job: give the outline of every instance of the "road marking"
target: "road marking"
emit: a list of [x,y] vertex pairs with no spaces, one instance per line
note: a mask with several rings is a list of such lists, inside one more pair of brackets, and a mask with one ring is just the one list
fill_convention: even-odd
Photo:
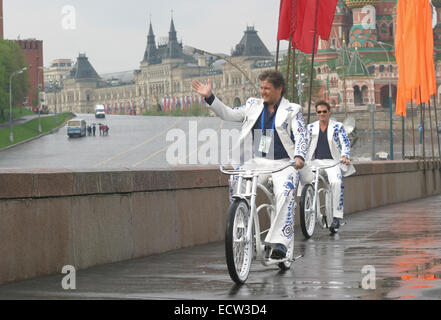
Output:
[[96,168],[123,155],[140,147],[152,141],[156,138],[162,135],[172,128],[179,122],[180,122],[184,119],[182,118],[177,120],[170,126],[156,135],[146,140],[121,152],[105,160],[104,160],[93,166],[93,168]]
[[[208,140],[203,143],[203,144],[199,146],[193,151],[191,153],[189,152],[186,157],[185,160],[186,162],[189,159],[190,155],[191,155],[199,151],[199,149],[205,145],[209,142],[210,142],[209,138]],[[221,118],[221,120],[218,130],[221,130],[224,122]]]
[[[185,138],[188,136],[186,135],[181,137],[176,141],[174,141],[167,145],[165,147],[150,155],[144,159],[139,161],[132,165],[132,167],[136,167],[140,164],[151,159],[160,153],[164,151],[168,148],[173,144],[179,141],[183,138]],[[197,125],[202,120],[201,116],[197,121]]]

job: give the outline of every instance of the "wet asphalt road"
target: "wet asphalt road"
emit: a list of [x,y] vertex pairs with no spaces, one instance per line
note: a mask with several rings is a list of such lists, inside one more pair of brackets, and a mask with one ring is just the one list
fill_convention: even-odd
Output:
[[[66,125],[57,131],[37,139],[0,152],[0,168],[29,168],[104,169],[113,169],[128,168],[132,169],[153,168],[163,168],[176,165],[197,164],[202,163],[190,163],[194,156],[205,151],[204,147],[208,146],[206,137],[199,135],[206,129],[220,137],[221,129],[232,129],[240,127],[240,123],[226,122],[216,117],[164,117],[108,115],[103,119],[96,119],[93,114],[79,114],[77,118],[85,119],[87,124],[98,123],[106,123],[110,128],[108,136],[100,136],[97,126],[96,135],[77,138],[68,138]],[[183,147],[178,163],[167,160],[166,155],[170,146],[177,145],[178,141]],[[219,155],[214,160],[220,159]],[[218,150],[222,147],[218,144]],[[191,129],[194,134],[190,134]]]
[[[278,299],[282,300],[327,299],[441,299],[441,195],[428,198],[384,207],[345,216],[347,223],[336,236],[330,236],[326,230],[320,230],[309,240],[303,240],[300,230],[296,229],[296,253],[302,253],[304,257],[296,261],[290,270],[281,273],[276,267],[266,267],[254,262],[247,284],[242,286],[233,285],[226,268],[223,243],[219,242],[170,252],[141,259],[120,262],[76,271],[76,290],[63,290],[61,285],[64,274],[39,278],[0,286],[0,299],[207,299],[212,300],[235,299]],[[366,282],[368,289],[363,289],[363,277],[372,276],[375,269],[375,282]],[[371,266],[368,273],[362,273],[363,266]]]

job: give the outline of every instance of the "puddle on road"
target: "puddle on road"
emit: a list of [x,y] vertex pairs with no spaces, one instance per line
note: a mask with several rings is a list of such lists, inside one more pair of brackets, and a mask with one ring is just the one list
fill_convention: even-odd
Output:
[[[382,298],[387,299],[413,299],[417,298],[421,299],[425,299],[429,297],[435,299],[441,299],[441,258],[435,258],[429,262],[415,265],[414,267],[407,271],[403,272],[401,276],[386,278],[377,282],[381,288],[394,287],[395,289],[384,293]],[[431,293],[427,293],[430,289]]]

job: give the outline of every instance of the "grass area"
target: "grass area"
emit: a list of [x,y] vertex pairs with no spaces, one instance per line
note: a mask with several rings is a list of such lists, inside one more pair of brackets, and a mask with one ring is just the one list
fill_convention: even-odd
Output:
[[[38,118],[36,118],[23,124],[15,125],[13,127],[13,133],[14,141],[11,143],[9,139],[10,135],[9,127],[7,128],[0,129],[0,149],[37,136],[39,135],[38,128]],[[61,125],[68,120],[74,117],[72,113],[63,113],[58,115],[58,125],[55,120],[55,116],[41,117],[41,121],[42,133],[48,132],[53,129]]]
[[195,105],[188,109],[178,109],[170,111],[149,110],[143,113],[143,115],[150,116],[210,116],[209,109],[205,106]]
[[[13,107],[12,109],[13,119],[17,119],[27,115],[31,115],[35,113],[23,107]],[[9,122],[9,108],[5,108],[3,112],[4,120],[0,115],[0,124],[2,123]]]

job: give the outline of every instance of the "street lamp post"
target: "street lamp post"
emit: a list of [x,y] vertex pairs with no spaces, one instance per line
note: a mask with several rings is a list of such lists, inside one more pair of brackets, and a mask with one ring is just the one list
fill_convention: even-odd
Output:
[[58,124],[58,120],[57,105],[57,91],[58,93],[60,89],[61,91],[62,80],[51,80],[49,81],[51,90],[54,94],[54,100],[55,102],[54,107],[55,119],[55,123]]
[[[391,80],[389,76],[389,95],[388,99],[389,111],[390,133],[390,159],[392,160],[394,159],[393,148],[393,132],[392,111],[392,99]],[[388,71],[390,67],[390,60],[388,51],[384,48],[384,45],[389,45],[387,46],[393,47],[393,46],[386,43],[384,43],[380,41],[376,41],[382,48],[386,53],[388,62]]]
[[38,67],[38,75],[37,79],[38,83],[38,88],[39,92],[38,97],[39,101],[38,116],[38,129],[39,133],[42,133],[41,120],[40,122],[41,106],[41,93],[42,95],[40,80],[40,70],[43,70],[43,67],[39,66],[41,67]]
[[9,118],[10,126],[10,142],[13,142],[14,138],[13,139],[12,122],[12,78],[16,75],[23,73],[27,68],[28,67],[23,67],[23,68],[17,71],[11,73],[9,80],[9,86],[10,104]]
[[214,54],[204,50],[199,49],[189,46],[184,46],[183,51],[187,54],[189,55],[193,55],[197,53],[200,54],[207,54],[216,57],[225,61],[231,65],[243,74],[245,77],[251,84],[257,95],[259,93],[259,89],[257,88],[255,84],[242,69],[225,57],[219,56],[221,55]]

